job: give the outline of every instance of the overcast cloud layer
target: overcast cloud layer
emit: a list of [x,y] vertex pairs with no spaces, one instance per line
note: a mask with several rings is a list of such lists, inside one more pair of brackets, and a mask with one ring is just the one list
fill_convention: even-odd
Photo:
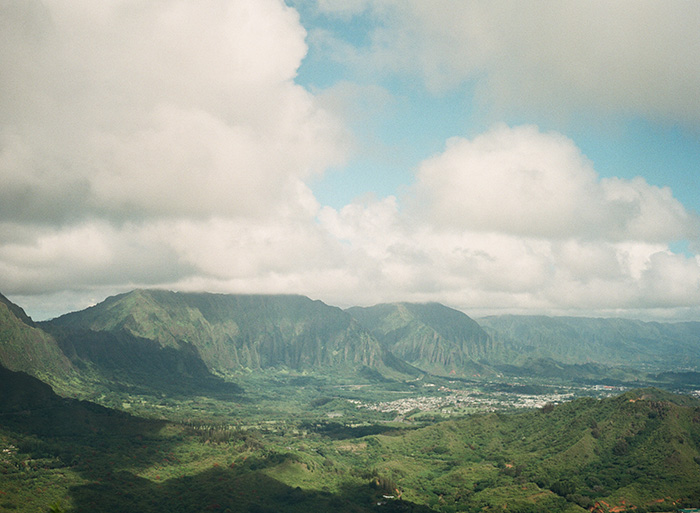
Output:
[[[401,196],[363,197],[339,210],[318,203],[309,185],[313,177],[343,163],[353,147],[347,110],[334,109],[327,94],[309,92],[294,81],[308,48],[297,11],[278,0],[238,0],[134,2],[127,0],[65,2],[20,0],[0,3],[0,290],[40,318],[87,306],[110,294],[141,286],[221,292],[300,293],[342,306],[399,300],[443,302],[471,313],[496,311],[700,318],[699,218],[678,201],[669,188],[652,186],[644,179],[603,178],[571,138],[533,126],[495,126],[474,138],[455,134],[437,155],[427,155]],[[554,109],[557,116],[582,110],[621,111],[700,127],[699,9],[692,3],[620,2],[590,2],[536,11],[531,3],[440,2],[370,0],[358,2],[319,0],[318,11],[345,18],[362,12],[383,21],[366,48],[348,48],[336,40],[337,58],[374,70],[418,76],[435,92],[475,79],[478,99],[497,118],[501,109]],[[670,249],[676,241],[690,241],[690,252],[675,253]],[[595,38],[581,27],[596,25]]]
[[480,0],[459,2],[442,0],[317,0],[321,11],[343,17],[367,13],[382,21],[371,35],[369,44],[358,49],[335,42],[342,59],[354,59],[357,66],[418,75],[434,91],[453,87],[465,81],[477,80],[478,98],[495,114],[512,109],[527,112],[547,110],[554,116],[570,116],[572,112],[593,110],[594,116],[614,111],[694,124],[700,123],[700,103],[697,98],[700,82],[698,59],[700,52],[700,10],[696,3],[682,0],[635,0],[544,3],[536,0]]

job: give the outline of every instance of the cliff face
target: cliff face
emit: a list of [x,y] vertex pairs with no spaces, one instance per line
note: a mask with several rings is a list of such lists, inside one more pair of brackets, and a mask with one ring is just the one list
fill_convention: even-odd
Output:
[[422,304],[397,303],[378,305],[366,308],[354,307],[347,311],[364,326],[390,351],[398,357],[423,370],[437,374],[466,376],[490,371],[477,361],[492,354],[494,350],[494,340],[473,320],[464,313],[436,303]]

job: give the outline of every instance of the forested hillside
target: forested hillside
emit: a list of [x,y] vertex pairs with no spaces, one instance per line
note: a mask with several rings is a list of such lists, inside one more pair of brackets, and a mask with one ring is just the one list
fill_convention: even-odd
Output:
[[[501,512],[670,511],[682,506],[700,506],[700,401],[695,397],[696,370],[677,371],[677,364],[690,364],[697,353],[695,323],[663,324],[616,320],[553,318],[488,318],[484,330],[465,314],[437,304],[394,304],[344,311],[301,296],[190,294],[141,290],[109,298],[94,307],[39,324],[4,297],[0,301],[0,492],[0,511],[67,511],[71,513],[126,511],[160,512],[239,511],[243,513],[329,511]],[[682,388],[688,395],[678,395],[651,388],[621,392],[647,379]],[[650,366],[654,357],[660,362],[645,375],[632,365]],[[46,382],[59,391],[84,400],[59,397]]]
[[427,504],[444,505],[443,511],[490,511],[500,507],[513,511],[582,511],[589,508],[598,511],[649,511],[667,511],[683,506],[700,507],[700,401],[653,389],[632,391],[603,401],[587,398],[518,415],[485,415],[454,422],[446,422],[399,436],[379,436],[373,454],[392,454],[386,461],[378,464],[379,472],[389,476],[401,487],[414,490]]
[[588,398],[518,414],[484,414],[416,429],[401,425],[357,431],[320,418],[311,423],[287,418],[285,430],[208,424],[200,420],[177,421],[177,409],[161,409],[160,414],[173,419],[145,420],[89,403],[61,398],[33,377],[0,369],[0,385],[4,391],[0,405],[0,509],[19,511],[64,511],[72,513],[131,511],[159,513],[210,511],[252,513],[327,511],[363,513],[372,511],[413,512],[609,512],[673,511],[680,507],[700,507],[700,401],[651,389],[638,390],[602,400]]

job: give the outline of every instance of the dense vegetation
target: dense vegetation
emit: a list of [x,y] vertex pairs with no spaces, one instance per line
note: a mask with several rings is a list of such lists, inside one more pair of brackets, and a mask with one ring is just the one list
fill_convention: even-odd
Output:
[[48,378],[51,377],[66,378],[70,371],[71,365],[67,358],[49,335],[35,325],[22,309],[0,294],[0,364],[12,370],[21,370]]
[[[51,322],[34,324],[19,307],[2,297],[0,311],[0,511],[130,512],[227,511],[237,512],[502,511],[669,511],[700,506],[700,399],[640,386],[650,383],[690,392],[700,387],[695,370],[667,367],[648,373],[573,359],[566,363],[531,350],[529,357],[510,361],[507,336],[487,335],[472,318],[439,305],[389,305],[346,312],[302,297],[234,296],[137,291]],[[672,349],[682,342],[691,355],[692,325],[670,326],[663,336]],[[429,367],[444,377],[426,373]]]
[[224,372],[282,366],[297,370],[333,367],[340,371],[351,371],[365,367],[376,370],[385,375],[396,375],[412,371],[404,364],[385,351],[376,340],[349,315],[341,310],[301,296],[272,296],[200,294],[139,290],[110,298],[104,302],[86,310],[65,315],[43,325],[49,330],[58,328],[118,332],[153,341],[165,348],[188,351],[193,348],[209,370]]
[[[482,414],[420,427],[388,423],[361,423],[361,416],[332,418],[327,414],[344,408],[343,399],[323,397],[304,403],[313,393],[298,389],[284,397],[293,376],[278,390],[283,409],[274,414],[274,405],[268,402],[263,415],[237,415],[233,404],[211,400],[195,406],[192,401],[171,399],[142,405],[141,416],[158,405],[158,419],[136,417],[91,403],[59,398],[45,385],[25,374],[2,371],[0,377],[4,400],[0,403],[0,510],[47,511],[51,503],[71,512],[130,511],[327,511],[581,511],[597,506],[604,510],[666,511],[700,504],[700,401],[651,389],[637,390],[603,400],[587,398],[517,414]],[[245,410],[255,405],[240,405]]]

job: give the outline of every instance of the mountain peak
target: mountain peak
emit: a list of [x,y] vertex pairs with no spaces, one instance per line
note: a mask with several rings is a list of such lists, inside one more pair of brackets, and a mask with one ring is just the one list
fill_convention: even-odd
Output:
[[386,348],[398,357],[423,370],[437,374],[466,376],[487,371],[476,361],[487,353],[492,343],[491,339],[474,320],[462,312],[438,303],[414,303],[403,302],[381,304],[370,307],[354,307],[346,310],[384,344]]
[[12,314],[25,324],[34,327],[35,325],[34,321],[31,319],[21,307],[15,304],[6,297],[0,293],[0,303],[4,304]]
[[70,363],[58,346],[55,340],[38,327],[24,311],[0,293],[0,364],[10,370],[15,371],[23,371],[36,376],[54,375],[64,377],[71,367]]

